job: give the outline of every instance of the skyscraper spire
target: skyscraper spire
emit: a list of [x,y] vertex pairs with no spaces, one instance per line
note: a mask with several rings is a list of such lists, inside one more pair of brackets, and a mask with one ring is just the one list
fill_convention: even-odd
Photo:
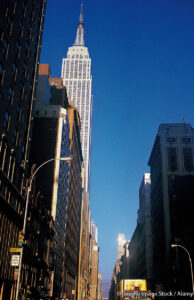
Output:
[[82,0],[81,6],[80,19],[80,23],[83,24],[83,2]]
[[81,9],[79,23],[77,27],[76,37],[75,41],[74,46],[84,46],[84,31],[83,16],[83,0],[81,3]]
[[81,142],[83,158],[84,162],[85,184],[85,190],[88,194],[90,190],[90,179],[91,145],[92,118],[92,87],[91,64],[91,60],[89,56],[88,48],[84,44],[84,35],[83,12],[83,0],[80,0],[81,8],[77,29],[75,42],[72,46],[68,48],[67,57],[63,59],[61,76],[63,79],[63,83],[67,90],[68,97],[73,103],[78,110],[80,115],[81,125]]

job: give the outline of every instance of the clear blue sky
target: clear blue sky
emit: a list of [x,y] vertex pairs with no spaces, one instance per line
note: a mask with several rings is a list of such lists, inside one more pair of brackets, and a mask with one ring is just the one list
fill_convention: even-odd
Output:
[[[194,126],[194,0],[84,0],[85,43],[88,48],[92,62],[93,92],[92,160],[90,205],[93,218],[97,225],[99,232],[100,258],[100,270],[104,279],[110,280],[116,257],[116,242],[118,233],[125,233],[126,237],[130,240],[136,225],[138,202],[138,192],[143,173],[149,171],[147,163],[159,124],[164,123],[180,122],[183,118]],[[53,77],[60,77],[62,58],[66,57],[68,47],[74,43],[76,31],[80,10],[80,0],[48,0],[46,15],[41,58],[41,63],[49,63]]]

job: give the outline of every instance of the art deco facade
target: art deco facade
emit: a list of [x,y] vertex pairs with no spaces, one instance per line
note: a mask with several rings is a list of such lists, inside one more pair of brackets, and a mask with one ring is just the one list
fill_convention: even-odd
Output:
[[39,58],[44,19],[46,0],[35,1],[12,1],[2,0],[0,12],[0,49],[1,53],[0,60],[0,295],[1,299],[14,299],[16,287],[16,275],[14,278],[14,273],[17,267],[11,267],[10,263],[11,257],[10,247],[14,248],[18,246],[18,236],[23,224],[25,197],[25,184],[27,176],[28,162],[29,144],[31,136],[31,118],[37,71],[37,65]]
[[88,49],[84,43],[84,35],[83,12],[81,8],[80,20],[77,28],[76,39],[74,45],[68,48],[67,57],[63,59],[62,64],[62,71],[61,76],[63,79],[63,83],[67,90],[68,98],[72,101],[79,112],[81,120],[81,140],[82,150],[84,162],[85,176],[86,176],[85,183],[86,192],[89,192],[90,165],[91,147],[91,137],[92,115],[92,100],[91,89],[92,85],[91,68],[91,60],[89,56]]
[[166,124],[160,124],[158,131],[150,157],[149,164],[151,171],[151,203],[152,223],[153,245],[153,256],[154,276],[155,286],[166,291],[172,289],[186,291],[192,291],[192,287],[188,256],[183,249],[171,248],[171,244],[179,244],[185,247],[189,252],[193,261],[194,257],[194,248],[193,244],[194,226],[193,216],[194,186],[194,163],[193,159],[194,147],[194,130],[191,125],[183,122],[184,123]]

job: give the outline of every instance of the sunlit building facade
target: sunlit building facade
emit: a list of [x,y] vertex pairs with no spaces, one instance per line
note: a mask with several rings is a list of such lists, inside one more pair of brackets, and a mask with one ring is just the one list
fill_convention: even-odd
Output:
[[117,247],[117,258],[118,260],[121,259],[121,258],[124,253],[124,245],[126,241],[125,239],[125,235],[123,234],[118,234]]
[[92,220],[91,223],[91,263],[90,282],[90,300],[94,300],[98,299],[98,276],[99,254],[99,247],[97,241],[97,229],[96,225]]
[[84,45],[84,35],[83,12],[83,7],[82,5],[81,10],[79,23],[77,28],[76,39],[74,45],[68,48],[67,57],[63,59],[62,64],[62,71],[61,76],[63,80],[63,83],[67,90],[68,98],[71,100],[78,110],[80,115],[81,121],[81,140],[82,150],[84,162],[84,166],[86,179],[85,187],[87,192],[89,191],[90,164],[91,142],[91,136],[92,114],[92,97],[91,90],[92,86],[91,67],[91,60],[89,56],[88,48]]

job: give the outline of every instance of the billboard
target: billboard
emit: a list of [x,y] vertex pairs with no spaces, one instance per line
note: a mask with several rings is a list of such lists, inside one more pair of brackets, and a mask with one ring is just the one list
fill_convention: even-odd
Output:
[[131,279],[127,279],[123,280],[123,291],[147,291],[147,287],[146,280],[140,279],[135,279],[129,280]]

